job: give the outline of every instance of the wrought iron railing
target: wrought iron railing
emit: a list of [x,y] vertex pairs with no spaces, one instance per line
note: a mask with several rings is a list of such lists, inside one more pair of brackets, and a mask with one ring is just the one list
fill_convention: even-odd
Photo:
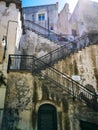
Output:
[[[73,46],[77,46],[78,49],[81,49],[93,43],[94,44],[98,44],[98,40],[97,35],[98,37],[98,32],[93,33],[89,33],[80,37],[78,35],[74,38],[71,34],[65,34],[67,35],[63,34],[56,34],[56,33],[52,31],[47,29],[48,28],[43,27],[38,24],[34,22],[29,20],[25,20],[25,29],[27,29],[35,32],[40,35],[41,35],[46,38],[47,38],[55,43],[59,44],[58,43],[60,44],[58,45],[63,45],[66,43],[64,42],[74,43]],[[73,37],[72,38],[72,39],[69,38]]]
[[[40,58],[39,59],[31,55],[11,55],[9,56],[8,71],[26,71],[32,72],[34,74],[41,72],[42,72],[42,75],[46,78],[47,76],[48,80],[54,81],[52,80],[54,80],[56,84],[57,84],[63,88],[67,90],[74,97],[81,99],[86,102],[86,104],[93,108],[97,110],[98,105],[96,93],[91,92],[88,90],[82,85],[72,79],[68,76],[60,72],[54,68],[50,66],[61,58],[65,57],[69,55],[74,51],[67,47],[66,49],[66,47],[67,43],[59,48],[51,52]],[[88,45],[86,43],[90,44],[90,42],[82,42],[85,44],[82,44],[82,48]],[[82,41],[88,40],[88,35],[84,37],[79,39],[84,40]],[[47,68],[47,70],[43,70]],[[92,38],[91,36],[90,38]],[[80,47],[79,49],[81,49]]]
[[[27,31],[27,29],[32,31],[50,40],[54,42],[54,43],[58,43],[62,45],[63,44],[67,41],[71,42],[69,41],[74,41],[74,37],[70,34],[58,34],[42,26],[41,26],[38,24],[34,22],[29,20],[25,20],[24,23],[25,26],[23,27],[26,29]],[[71,38],[73,39],[70,39]]]
[[58,42],[58,35],[54,33],[46,28],[43,27],[38,24],[33,22],[34,21],[26,20],[24,21],[25,25],[25,29],[28,29],[33,31],[37,33],[38,34],[42,35],[43,37],[47,38],[52,41],[57,42]]
[[34,61],[34,59],[32,55],[9,55],[8,66],[8,72],[9,70],[12,71],[27,71],[31,72],[32,70],[32,64]]
[[[76,39],[80,42],[78,47],[78,44],[76,45],[75,46],[73,42],[67,43],[65,43],[65,44],[50,52],[43,56],[38,59],[31,55],[9,55],[8,71],[9,70],[13,70],[16,71],[14,70],[18,71],[16,70],[27,71],[31,71],[33,67],[34,68],[37,64],[37,70],[42,70],[48,67],[45,65],[48,64],[48,66],[51,66],[58,61],[69,56],[71,54],[78,51],[79,50],[80,50],[91,44],[89,41],[89,39],[88,35],[87,34],[86,36]],[[39,64],[39,60],[43,61],[43,63]],[[44,64],[45,63],[47,64]]]
[[[73,100],[77,99],[81,101],[86,104],[87,104],[87,106],[93,109],[98,112],[98,95],[95,94],[97,93],[92,92],[87,89],[82,85],[77,82],[76,82],[69,77],[66,77],[65,74],[58,73],[57,75],[57,72],[55,76],[55,73],[54,76],[51,76],[50,73],[50,69],[49,71],[49,75],[46,74],[48,73],[44,73],[43,71],[42,76],[41,78],[46,81],[46,80],[50,81],[50,91],[57,95],[58,97],[62,98],[66,97],[66,94],[68,99],[68,97],[73,98]],[[56,75],[58,77],[56,80]],[[51,84],[52,82],[52,86]],[[52,72],[53,74],[53,71]]]
[[[74,43],[77,43],[75,42],[66,43],[55,50],[54,50],[39,58],[40,60],[48,64],[48,65],[52,65],[62,59],[67,57],[71,54],[76,53],[74,52],[78,52],[78,50],[80,50],[84,48],[89,45],[90,45],[90,42],[88,40],[88,35],[84,36],[86,37],[82,37],[77,40],[81,43],[79,45]],[[44,66],[45,68],[45,64],[39,64],[39,66],[40,70],[44,68],[45,70]]]
[[34,66],[32,72],[34,74],[36,74],[40,72],[39,64],[44,64],[48,67],[46,68],[48,69],[41,71],[42,77],[46,78],[44,79],[48,78],[46,79],[51,80],[51,82],[56,84],[56,86],[58,86],[62,88],[63,92],[65,91],[66,92],[70,94],[70,96],[71,94],[74,100],[76,98],[81,100],[85,102],[88,106],[92,108],[96,111],[98,111],[98,97],[96,93],[91,91],[86,88],[81,84],[75,81],[67,75],[63,73],[62,73],[56,69],[52,67],[48,66],[49,65],[45,63],[39,59],[37,59],[37,62],[40,62],[36,64],[36,65],[35,69]]
[[[97,45],[98,43],[96,39],[97,39],[98,33],[93,40],[92,36],[91,38],[92,34],[87,34],[87,35],[77,38],[76,41],[72,42],[66,43],[55,50],[54,50],[39,58],[40,60],[48,64],[48,65],[52,65],[58,61],[69,56],[69,55],[79,51],[80,50],[90,45],[95,44]],[[45,64],[39,64],[39,66],[40,70],[44,68]]]
[[[9,65],[8,70],[13,71],[13,70],[17,71],[15,70],[24,71],[29,71],[33,73],[34,74],[38,74],[40,71],[42,75],[45,79],[46,78],[57,85],[61,87],[73,96],[73,98],[77,98],[83,101],[89,106],[97,111],[98,105],[96,93],[94,93],[85,88],[84,86],[75,81],[71,78],[65,74],[52,67],[51,68],[48,64],[33,56],[24,56],[20,55],[22,56],[15,55],[17,56],[11,55],[10,54],[9,61]],[[21,62],[20,62],[20,66],[18,63],[18,67],[17,68],[17,64],[15,64],[17,60],[19,61],[23,61]],[[43,64],[45,68],[48,68],[45,70],[41,71],[43,67]],[[23,63],[26,62],[26,64]]]

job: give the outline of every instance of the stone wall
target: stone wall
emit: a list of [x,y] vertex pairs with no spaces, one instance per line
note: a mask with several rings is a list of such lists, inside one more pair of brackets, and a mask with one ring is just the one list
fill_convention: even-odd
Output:
[[70,76],[71,78],[72,76],[73,75],[79,75],[81,79],[80,80],[79,82],[84,85],[84,86],[88,84],[92,85],[95,89],[97,92],[98,90],[98,65],[97,61],[98,51],[98,46],[96,45],[92,45],[88,47],[86,47],[86,48],[79,51],[77,52],[79,53],[75,53],[66,58],[61,61],[60,61],[56,64],[55,64],[54,68],[55,68],[61,72],[62,72]]
[[[6,111],[7,113],[4,121],[2,122],[4,123],[3,126],[7,128],[9,128],[10,121],[10,117],[12,116],[14,120],[15,112],[16,111],[13,111],[16,108],[18,110],[18,114],[16,115],[18,120],[15,120],[14,123],[14,129],[25,130],[37,130],[38,124],[38,113],[40,106],[44,104],[48,104],[52,105],[56,108],[57,114],[57,122],[58,130],[70,130],[68,115],[68,104],[67,97],[64,97],[56,94],[55,92],[56,88],[54,88],[55,90],[53,91],[51,87],[52,83],[48,84],[48,81],[46,80],[41,79],[41,75],[35,76],[29,73],[10,72],[8,78],[8,85],[6,99],[5,107],[7,111]],[[10,116],[8,122],[8,124],[5,123],[5,119],[7,122],[7,117],[9,113],[8,109],[11,109],[13,112]]]
[[21,53],[25,55],[34,55],[38,57],[40,57],[44,55],[53,50],[54,50],[60,46],[55,43],[51,41],[46,38],[42,37],[42,36],[37,34],[34,32],[27,30],[25,35],[22,36],[21,41]]
[[[38,126],[38,112],[41,105],[48,104],[53,105],[56,109],[57,112],[58,130],[81,130],[80,125],[80,120],[85,121],[96,124],[98,124],[98,116],[96,112],[89,108],[87,108],[87,106],[81,102],[76,100],[72,100],[72,97],[63,91],[52,82],[51,82],[41,75],[40,73],[35,76],[30,73],[14,72],[9,72],[8,77],[8,83],[5,107],[6,109],[7,110],[11,109],[12,110],[16,108],[18,111],[16,115],[18,120],[14,120],[14,126],[15,130],[37,130]],[[95,61],[95,57],[98,53],[97,46],[93,45],[84,49],[78,53],[75,53],[75,54],[68,57],[68,58],[58,62],[54,67],[64,73],[66,73],[71,76],[71,75],[76,74],[80,74],[86,79],[80,82],[84,84],[84,85],[88,83],[91,84],[96,90],[96,79],[92,67],[93,65],[96,69]],[[15,111],[13,111],[13,112],[10,116],[14,119],[15,115]],[[10,119],[9,118],[8,124],[3,124],[8,128],[10,123]],[[9,112],[7,111],[6,117]],[[82,69],[78,67],[81,67],[82,64]]]

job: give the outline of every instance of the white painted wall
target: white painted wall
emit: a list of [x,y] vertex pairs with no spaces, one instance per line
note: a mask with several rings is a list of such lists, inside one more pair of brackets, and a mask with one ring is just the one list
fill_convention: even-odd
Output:
[[19,44],[19,40],[22,32],[21,25],[21,18],[19,9],[17,9],[15,4],[13,3],[10,4],[9,7],[6,7],[6,3],[2,1],[0,1],[0,48],[2,48],[2,39],[4,35],[7,36],[7,56],[10,54],[14,54],[16,49],[18,48]]

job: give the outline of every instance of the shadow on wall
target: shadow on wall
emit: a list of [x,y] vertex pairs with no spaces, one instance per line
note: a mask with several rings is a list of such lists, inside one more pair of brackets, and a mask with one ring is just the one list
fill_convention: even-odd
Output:
[[98,125],[96,124],[90,123],[88,122],[80,121],[80,126],[81,130],[98,130]]

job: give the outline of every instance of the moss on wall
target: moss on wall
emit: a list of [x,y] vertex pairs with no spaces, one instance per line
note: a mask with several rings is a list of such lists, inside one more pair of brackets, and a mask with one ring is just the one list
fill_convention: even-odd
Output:
[[72,72],[73,72],[73,64],[71,62],[69,65],[69,71]]
[[77,64],[77,63],[74,59],[73,63],[74,69],[74,74],[77,75],[79,74]]
[[69,120],[68,113],[65,114],[64,122],[65,126],[64,127],[65,129],[63,130],[70,130],[70,124]]
[[59,112],[58,115],[59,120],[60,130],[62,130],[62,112]]
[[94,71],[96,79],[97,87],[96,85],[97,88],[97,92],[98,90],[98,69],[96,68],[94,68]]

